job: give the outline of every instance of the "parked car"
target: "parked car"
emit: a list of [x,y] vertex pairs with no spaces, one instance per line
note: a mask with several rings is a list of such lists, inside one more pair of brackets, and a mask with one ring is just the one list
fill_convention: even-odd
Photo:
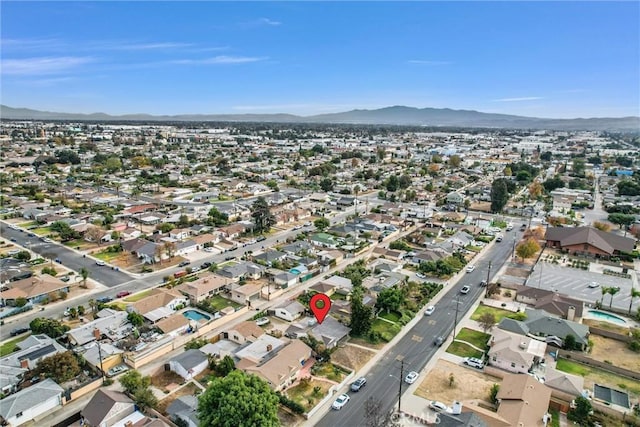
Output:
[[213,247],[207,247],[203,249],[205,250],[203,251],[208,252],[213,252],[217,250]]
[[256,325],[261,326],[265,325],[269,323],[270,323],[270,319],[266,317],[262,317],[256,320]]
[[502,235],[498,235],[496,239],[496,242],[501,242],[503,240],[503,236]]
[[104,266],[106,265],[105,261],[101,260],[96,260],[96,265],[99,266]]
[[463,359],[463,363],[469,366],[479,369],[483,369],[484,367],[484,362],[480,359],[471,357],[467,357]]
[[428,306],[424,313],[425,316],[429,316],[434,313],[435,307],[435,306]]
[[129,369],[126,365],[122,364],[113,367],[107,371],[107,375],[108,377],[112,377],[118,374],[126,371]]
[[482,287],[486,287],[487,286],[487,282],[486,280],[482,280],[479,285]]
[[405,378],[405,382],[409,384],[412,384],[418,379],[419,375],[417,372],[413,371],[410,371]]
[[67,275],[60,277],[60,280],[64,282],[68,282],[70,281],[70,277]]
[[258,242],[266,240],[266,237],[264,236],[259,236],[257,239]]
[[350,387],[351,391],[356,392],[358,392],[361,388],[365,386],[367,381],[365,377],[361,377],[356,380],[356,381],[352,383]]
[[466,272],[469,273],[473,272],[475,269],[475,265],[471,265],[466,268]]
[[527,229],[527,225],[526,224],[522,224],[520,228],[520,231],[525,231]]
[[600,286],[599,283],[595,282],[591,282],[587,285],[589,289],[590,288],[596,288]]
[[426,277],[427,276],[421,273],[416,273],[416,277],[420,278],[421,279],[425,279]]
[[116,294],[117,299],[118,298],[121,298],[129,295],[132,293],[129,291],[122,291]]
[[432,401],[429,403],[429,407],[433,410],[437,412],[446,412],[448,408],[444,403],[437,401]]
[[200,265],[200,269],[205,270],[209,268],[210,266],[211,268],[212,263],[210,262],[205,262]]
[[470,287],[467,285],[466,285],[462,287],[460,291],[462,295],[463,294],[468,294],[469,290],[470,292]]
[[442,346],[444,342],[444,338],[441,336],[437,336],[434,341],[434,345],[440,347]]
[[30,331],[30,328],[28,327],[18,327],[20,328],[15,328],[11,330],[10,335],[11,336],[16,336]]
[[336,399],[332,405],[332,409],[336,410],[340,410],[341,409],[348,403],[350,399],[348,395],[344,394],[342,394]]
[[113,297],[107,296],[103,297],[101,297],[96,299],[97,302],[102,303],[107,303],[113,300]]
[[191,262],[187,260],[181,262],[177,265],[180,267],[184,267],[191,264]]

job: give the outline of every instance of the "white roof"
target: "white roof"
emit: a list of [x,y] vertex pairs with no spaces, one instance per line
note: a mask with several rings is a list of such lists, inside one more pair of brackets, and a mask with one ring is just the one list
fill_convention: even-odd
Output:
[[175,312],[171,309],[163,306],[153,310],[143,315],[146,318],[153,323],[157,322],[157,321],[162,319],[168,317],[174,313]]

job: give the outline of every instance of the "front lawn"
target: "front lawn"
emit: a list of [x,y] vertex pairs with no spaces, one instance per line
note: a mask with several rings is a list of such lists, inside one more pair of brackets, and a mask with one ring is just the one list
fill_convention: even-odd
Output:
[[470,357],[481,358],[484,353],[479,351],[464,343],[454,341],[447,349],[446,352],[462,357]]
[[481,349],[486,349],[488,341],[490,339],[491,335],[481,332],[467,328],[462,328],[456,337],[457,340],[463,341],[471,344]]
[[112,261],[119,258],[123,253],[121,252],[108,252],[107,250],[92,254],[95,258],[102,260],[109,263],[112,263]]
[[235,302],[231,300],[225,298],[219,295],[216,295],[206,300],[206,301],[214,312],[219,311],[229,306],[231,306],[235,309],[242,307],[242,305]]
[[304,407],[306,412],[312,409],[320,400],[326,396],[331,385],[329,382],[317,380],[313,379],[314,380],[303,380],[297,385],[286,390],[286,395],[292,400],[298,403]]
[[135,294],[134,295],[128,296],[124,299],[124,303],[125,302],[131,303],[136,302],[150,295],[153,289],[149,289]]
[[3,357],[13,352],[17,349],[16,345],[27,338],[30,334],[27,335],[18,337],[17,337],[6,342],[0,346],[0,357]]
[[51,227],[40,227],[29,231],[39,236],[44,236],[48,235],[52,233],[52,230],[49,228]]
[[348,373],[339,367],[330,363],[316,363],[311,369],[312,375],[325,378],[338,383],[342,382]]
[[393,338],[401,329],[400,325],[390,323],[387,321],[380,319],[375,319],[372,324],[371,331],[379,333],[382,340],[389,343]]
[[496,323],[498,323],[505,317],[513,319],[517,319],[524,314],[522,313],[517,313],[506,310],[484,305],[480,305],[471,316],[471,320],[479,321],[483,314],[488,312],[494,314]]
[[400,320],[401,315],[398,313],[393,311],[389,312],[385,311],[378,315],[378,317],[379,317],[390,321],[396,323]]

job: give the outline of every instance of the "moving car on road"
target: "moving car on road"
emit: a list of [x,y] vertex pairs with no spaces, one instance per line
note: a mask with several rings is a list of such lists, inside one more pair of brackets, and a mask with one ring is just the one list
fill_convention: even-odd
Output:
[[96,260],[96,265],[99,266],[104,266],[106,265],[105,261],[100,260]]
[[462,295],[463,294],[468,294],[469,290],[470,292],[470,287],[467,285],[466,285],[462,287],[460,291]]
[[340,410],[341,409],[349,402],[350,398],[347,394],[342,394],[336,399],[332,405],[332,409],[336,410]]
[[412,384],[418,379],[419,375],[417,372],[413,371],[410,371],[405,378],[405,382],[409,384]]
[[444,338],[441,336],[437,336],[434,341],[434,345],[441,347],[444,342]]
[[129,291],[122,291],[116,294],[117,299],[118,298],[121,298],[129,295],[132,293]]
[[435,306],[428,306],[424,313],[425,316],[429,316],[434,313],[435,307]]
[[466,268],[466,272],[469,273],[473,272],[475,269],[475,265],[471,265]]

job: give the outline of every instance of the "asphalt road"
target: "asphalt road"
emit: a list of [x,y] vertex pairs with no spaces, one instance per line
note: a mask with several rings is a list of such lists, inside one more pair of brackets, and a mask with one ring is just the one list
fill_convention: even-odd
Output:
[[[441,336],[445,338],[453,332],[456,315],[456,306],[458,306],[457,319],[461,319],[485,289],[478,284],[486,279],[491,261],[491,278],[511,256],[513,248],[510,243],[515,235],[518,240],[522,233],[516,230],[505,233],[505,240],[494,245],[477,261],[471,263],[476,266],[474,271],[466,274],[455,284],[451,284],[442,291],[446,293],[436,306],[435,312],[430,316],[423,317],[411,330],[407,331],[401,340],[388,351],[366,376],[367,384],[362,390],[356,393],[348,392],[351,398],[350,402],[339,411],[330,410],[316,425],[329,427],[342,426],[360,426],[366,424],[365,403],[369,396],[381,401],[383,412],[390,411],[395,404],[397,408],[401,359],[404,363],[404,376],[411,371],[420,372],[439,348],[433,344],[436,337]],[[465,285],[470,285],[471,291],[463,296],[459,290]],[[406,390],[407,383],[402,388]]]

